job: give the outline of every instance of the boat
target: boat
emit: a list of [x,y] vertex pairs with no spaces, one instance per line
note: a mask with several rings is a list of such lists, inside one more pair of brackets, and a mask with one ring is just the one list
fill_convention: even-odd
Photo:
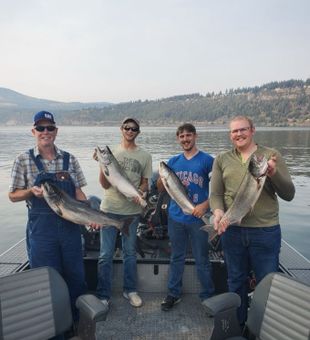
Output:
[[[121,250],[116,247],[113,269],[113,294],[111,299],[112,303],[106,320],[98,322],[96,326],[96,339],[188,339],[209,339],[213,329],[213,319],[208,317],[198,297],[200,286],[196,276],[194,259],[189,248],[183,278],[183,290],[182,301],[172,310],[168,312],[161,311],[160,304],[167,293],[167,284],[169,264],[169,240],[167,234],[167,227],[163,218],[152,225],[151,221],[159,217],[158,213],[166,207],[166,198],[150,194],[150,201],[154,203],[154,210],[142,219],[138,229],[138,257],[137,261],[138,275],[138,290],[143,300],[143,305],[139,308],[133,308],[122,296],[122,267]],[[310,286],[310,262],[287,242],[282,240],[280,259],[280,271]],[[97,262],[99,251],[99,233],[83,228],[84,259],[86,279],[90,293],[95,293],[97,281]],[[24,238],[0,256],[0,277],[24,271],[29,269],[26,248],[26,241]],[[210,249],[210,255],[213,271],[213,278],[216,289],[216,294],[227,292],[227,274],[222,252],[218,249]],[[249,277],[249,283],[253,285],[254,279],[250,272]]]

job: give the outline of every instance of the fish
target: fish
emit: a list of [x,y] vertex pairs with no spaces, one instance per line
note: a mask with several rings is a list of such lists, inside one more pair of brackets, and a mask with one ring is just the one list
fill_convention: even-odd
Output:
[[254,206],[258,199],[264,186],[267,177],[268,161],[264,155],[260,155],[252,154],[250,159],[248,168],[237,192],[232,204],[222,217],[219,223],[221,225],[225,225],[225,226],[234,224],[239,225],[244,217],[253,210]]
[[[190,200],[186,188],[183,184],[180,179],[170,167],[162,160],[159,165],[159,175],[164,186],[169,195],[179,206],[182,210],[184,214],[191,215],[195,207],[194,203]],[[210,223],[210,214],[206,212],[200,219],[206,224],[200,228],[208,233],[209,242],[213,248],[217,249],[219,241],[219,236],[218,238],[217,232]]]
[[76,224],[83,225],[90,225],[91,223],[95,223],[102,226],[113,226],[128,235],[128,228],[133,219],[131,218],[120,220],[114,219],[107,216],[104,212],[96,210],[92,208],[85,202],[76,200],[60,189],[55,185],[49,182],[45,182],[40,186],[43,190],[43,196],[45,200],[51,209],[58,215],[63,218]]
[[132,183],[114,156],[112,152],[108,146],[106,146],[101,150],[98,145],[95,150],[94,158],[98,160],[102,171],[109,183],[128,199],[131,200],[137,198],[138,202],[141,207],[146,208],[147,204],[146,199],[142,198],[138,190]]

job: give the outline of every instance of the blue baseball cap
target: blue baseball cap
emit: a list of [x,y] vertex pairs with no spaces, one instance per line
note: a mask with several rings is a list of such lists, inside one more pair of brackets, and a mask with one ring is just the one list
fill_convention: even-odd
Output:
[[34,125],[36,125],[38,121],[43,120],[47,120],[51,121],[52,124],[55,124],[55,122],[53,114],[49,112],[45,111],[40,111],[35,114],[33,120],[34,118]]

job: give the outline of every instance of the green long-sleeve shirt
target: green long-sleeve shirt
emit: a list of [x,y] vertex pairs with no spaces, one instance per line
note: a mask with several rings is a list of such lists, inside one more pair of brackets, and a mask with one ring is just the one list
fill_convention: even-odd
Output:
[[[276,150],[258,145],[255,154],[260,155],[265,155],[268,160],[274,154],[276,157],[276,173],[271,178],[267,177],[264,187],[259,198],[252,211],[247,214],[242,220],[240,226],[255,227],[267,227],[279,224],[279,206],[277,196],[287,201],[293,200],[295,193],[295,188],[285,162],[280,153]],[[226,212],[232,204],[249,164],[250,158],[243,164],[241,156],[237,150],[233,149],[219,154],[216,158],[213,165],[211,181],[211,189],[210,202],[211,210],[220,209]]]

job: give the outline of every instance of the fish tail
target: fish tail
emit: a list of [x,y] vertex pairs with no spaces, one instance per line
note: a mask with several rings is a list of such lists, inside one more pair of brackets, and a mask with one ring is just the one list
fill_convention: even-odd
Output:
[[147,200],[146,202],[145,200],[146,204],[143,208],[142,212],[141,213],[142,218],[144,218],[148,215],[150,211],[154,210],[154,204],[153,204]]
[[124,235],[129,236],[129,226],[130,226],[134,219],[135,218],[127,218],[123,220],[122,219],[122,224],[120,230]]
[[205,224],[207,225],[203,225],[200,229],[206,232],[208,232],[208,242],[211,247],[212,250],[214,251],[218,251],[220,243],[220,236],[214,228],[212,224]]
[[140,205],[142,206],[143,210],[146,210],[150,208],[150,206],[147,200],[146,200],[142,198],[140,200]]

